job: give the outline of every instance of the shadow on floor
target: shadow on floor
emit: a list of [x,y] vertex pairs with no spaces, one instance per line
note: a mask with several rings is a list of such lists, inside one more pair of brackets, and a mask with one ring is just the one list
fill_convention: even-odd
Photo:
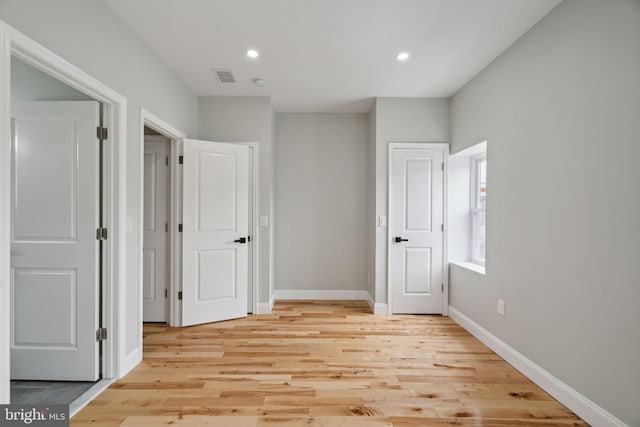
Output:
[[49,381],[24,381],[12,380],[10,385],[11,389],[11,404],[70,404],[95,384],[95,382]]

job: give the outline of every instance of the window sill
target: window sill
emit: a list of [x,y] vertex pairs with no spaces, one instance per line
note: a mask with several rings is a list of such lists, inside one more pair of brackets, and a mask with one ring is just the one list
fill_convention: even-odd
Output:
[[469,262],[450,262],[450,264],[475,272],[484,275],[486,275],[485,270],[485,266]]

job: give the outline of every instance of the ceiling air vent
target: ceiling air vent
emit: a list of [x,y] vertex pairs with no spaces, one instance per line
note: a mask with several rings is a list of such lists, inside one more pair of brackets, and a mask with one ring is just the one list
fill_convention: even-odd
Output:
[[233,75],[231,70],[225,69],[212,69],[213,72],[216,77],[217,80],[221,83],[235,83],[236,81]]

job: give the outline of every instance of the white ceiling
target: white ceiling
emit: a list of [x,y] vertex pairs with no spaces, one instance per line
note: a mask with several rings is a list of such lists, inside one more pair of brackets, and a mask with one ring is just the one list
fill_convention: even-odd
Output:
[[[449,97],[480,71],[558,4],[561,0],[105,0],[175,72],[189,86],[199,95],[263,95],[272,97],[277,112],[368,112],[373,97]],[[210,68],[231,69],[237,80],[236,84],[218,83]],[[244,55],[248,48],[256,48],[261,56],[252,61]],[[411,54],[408,61],[401,63],[394,58],[402,50]],[[255,77],[265,79],[269,84],[259,88],[251,82]]]

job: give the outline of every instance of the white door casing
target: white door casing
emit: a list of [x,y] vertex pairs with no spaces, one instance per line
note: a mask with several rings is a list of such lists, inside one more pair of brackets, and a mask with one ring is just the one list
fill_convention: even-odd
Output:
[[99,243],[96,238],[99,216],[98,140],[95,132],[99,122],[99,103],[92,101],[36,102],[16,105],[13,110],[11,258],[11,378],[19,379],[96,381],[99,377],[99,343],[95,340],[98,326],[99,282]]
[[169,141],[163,137],[146,137],[144,143],[144,198],[143,203],[144,221],[143,264],[143,321],[148,322],[167,322],[169,265],[168,252],[169,238],[168,234],[169,190]]
[[[120,378],[131,370],[141,359],[141,339],[137,348],[139,356],[127,351],[125,344],[127,337],[139,322],[133,316],[127,316],[125,308],[130,298],[127,293],[132,286],[127,286],[125,255],[126,243],[125,234],[126,214],[127,162],[125,149],[127,116],[127,99],[122,95],[6,23],[0,20],[0,77],[0,171],[0,185],[3,201],[0,205],[0,403],[9,403],[10,386],[11,310],[11,178],[12,172],[11,91],[10,64],[15,56],[102,103],[104,124],[109,128],[109,142],[103,146],[105,164],[104,175],[104,223],[109,229],[109,239],[103,243],[103,325],[108,328],[108,337],[102,344],[102,377],[107,378]],[[141,283],[135,290],[141,290]]]
[[248,248],[248,272],[247,313],[254,313],[254,296],[256,283],[255,279],[256,275],[254,271],[256,262],[255,261],[256,230],[254,226],[255,220],[255,193],[257,189],[255,185],[255,162],[257,162],[256,153],[254,147],[248,146],[249,153],[248,158],[249,162],[248,171],[249,175],[248,180],[249,189],[248,194],[249,205],[248,214],[248,234],[251,238],[247,244]]
[[391,147],[390,152],[390,189],[389,210],[390,214],[389,247],[390,265],[391,309],[392,313],[431,314],[441,314],[444,288],[443,260],[444,244],[444,150],[440,148],[427,148]]
[[185,326],[243,317],[247,316],[247,304],[248,226],[248,148],[244,146],[186,139],[184,143],[183,180],[183,268],[182,326]]

